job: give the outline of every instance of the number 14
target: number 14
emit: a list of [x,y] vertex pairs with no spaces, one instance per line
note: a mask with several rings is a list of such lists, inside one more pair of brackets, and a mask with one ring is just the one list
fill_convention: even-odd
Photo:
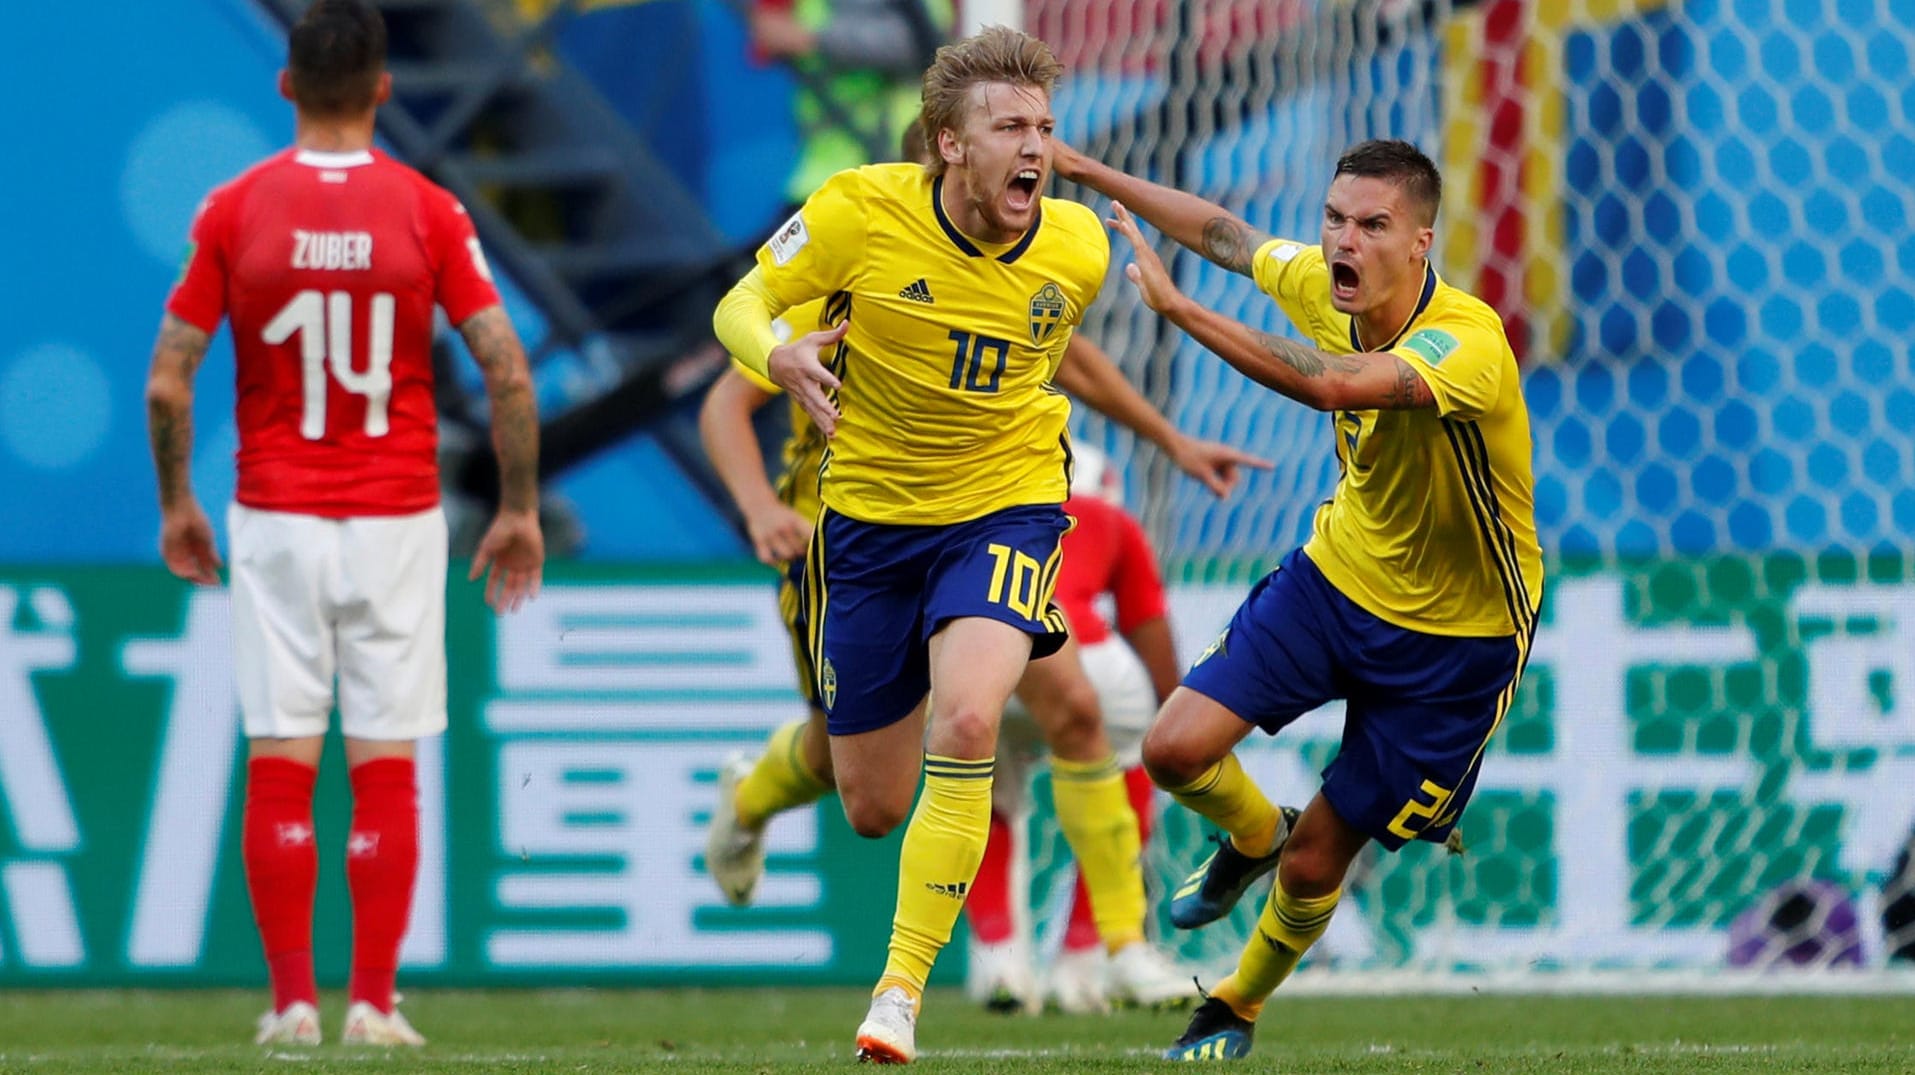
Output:
[[298,293],[265,327],[261,336],[268,345],[280,345],[296,335],[300,336],[303,396],[301,433],[307,440],[321,440],[326,432],[327,367],[344,390],[366,397],[364,432],[368,437],[382,437],[389,432],[388,404],[392,386],[391,371],[396,300],[392,294],[382,292],[372,295],[366,371],[353,369],[352,342],[352,296],[349,292],[305,290]]

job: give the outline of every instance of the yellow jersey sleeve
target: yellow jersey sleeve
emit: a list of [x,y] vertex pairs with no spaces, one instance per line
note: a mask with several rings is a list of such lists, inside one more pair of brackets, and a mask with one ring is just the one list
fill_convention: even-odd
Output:
[[[789,308],[772,321],[771,330],[781,344],[795,337],[824,327],[824,303],[821,299]],[[731,366],[753,386],[774,396],[783,394],[785,390],[771,381],[740,357],[731,355]]]
[[805,202],[756,253],[757,266],[769,293],[782,305],[777,312],[850,288],[860,274],[868,244],[865,182],[856,169],[836,173]]
[[1415,368],[1431,388],[1440,416],[1468,421],[1480,419],[1492,410],[1502,394],[1506,346],[1495,332],[1466,318],[1450,318],[1415,329],[1389,351]]

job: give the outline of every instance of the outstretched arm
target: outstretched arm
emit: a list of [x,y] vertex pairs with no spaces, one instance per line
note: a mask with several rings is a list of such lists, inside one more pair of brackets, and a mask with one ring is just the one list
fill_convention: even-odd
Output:
[[1123,204],[1173,240],[1227,270],[1249,276],[1255,252],[1273,236],[1256,229],[1221,206],[1200,197],[1133,176],[1103,164],[1062,143],[1055,143],[1054,168],[1059,176],[1083,184]]
[[191,488],[190,465],[193,437],[192,412],[194,379],[210,344],[210,334],[169,312],[164,316],[154,348],[146,390],[150,443],[157,473],[162,520],[160,545],[163,561],[177,577],[216,586],[221,562],[214,541],[210,522]]
[[1220,443],[1196,439],[1183,434],[1134,387],[1110,357],[1082,335],[1072,335],[1056,375],[1057,385],[1101,414],[1159,447],[1179,468],[1220,498],[1228,496],[1240,478],[1239,467],[1270,469],[1270,462]]
[[1133,219],[1121,203],[1114,207],[1113,227],[1132,242],[1134,260],[1126,269],[1127,278],[1137,287],[1145,303],[1252,380],[1318,410],[1414,409],[1435,407],[1435,399],[1427,382],[1408,362],[1390,353],[1332,354],[1303,343],[1256,330],[1204,307],[1178,291],[1153,249],[1146,244]]
[[499,470],[500,496],[499,510],[476,550],[468,579],[487,573],[486,598],[495,611],[512,611],[537,593],[541,581],[544,550],[538,515],[538,422],[528,363],[521,343],[503,307],[495,304],[478,311],[457,326],[483,372],[490,405],[492,439]]
[[752,415],[772,399],[772,395],[733,369],[727,369],[708,391],[699,415],[700,438],[708,457],[744,519],[756,558],[768,565],[777,565],[802,555],[810,539],[812,524],[779,498],[765,470],[760,441],[752,422]]

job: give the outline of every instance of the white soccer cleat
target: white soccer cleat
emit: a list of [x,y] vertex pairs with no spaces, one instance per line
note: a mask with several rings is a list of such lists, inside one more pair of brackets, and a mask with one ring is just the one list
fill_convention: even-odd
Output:
[[1015,939],[1001,944],[973,943],[970,947],[970,960],[965,987],[967,997],[990,1011],[1001,1014],[1036,1014],[1042,1007],[1041,994],[1026,946]]
[[750,903],[764,868],[763,828],[751,829],[739,823],[735,802],[737,785],[752,771],[752,760],[735,754],[721,767],[717,788],[717,798],[709,825],[706,849],[706,868],[730,904],[743,907]]
[[884,990],[875,996],[865,1019],[858,1029],[856,1039],[856,1057],[861,1062],[888,1064],[903,1064],[912,1062],[916,1057],[915,1040],[916,1005],[904,989],[895,986]]
[[360,1001],[352,1004],[347,1011],[341,1041],[350,1045],[395,1046],[423,1046],[427,1040],[395,1009],[390,1013],[384,1013],[368,1002]]
[[1199,991],[1194,977],[1157,948],[1144,941],[1138,941],[1123,948],[1110,958],[1108,972],[1108,989],[1111,1000],[1117,1004],[1151,1008],[1186,1007],[1199,999]]
[[1050,968],[1045,987],[1045,1001],[1064,1013],[1078,1015],[1107,1013],[1109,1009],[1105,988],[1105,957],[1100,946],[1080,949],[1067,949],[1060,952]]
[[281,1011],[268,1011],[258,1018],[255,1040],[256,1045],[319,1045],[322,1041],[319,1012],[310,1002],[296,1001]]

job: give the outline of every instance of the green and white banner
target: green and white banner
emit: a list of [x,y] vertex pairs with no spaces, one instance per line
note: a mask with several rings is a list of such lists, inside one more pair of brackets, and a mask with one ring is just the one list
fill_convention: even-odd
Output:
[[[1778,884],[1802,876],[1827,880],[1855,895],[1867,933],[1870,900],[1915,822],[1915,582],[1905,565],[1770,558],[1557,570],[1523,694],[1484,763],[1481,785],[1462,827],[1471,851],[1455,859],[1427,846],[1365,860],[1322,955],[1351,966],[1714,966],[1723,962],[1728,921]],[[830,799],[773,827],[771,868],[750,911],[725,906],[699,863],[716,767],[800,710],[769,573],[754,569],[664,570],[560,567],[525,612],[496,620],[463,582],[449,589],[450,731],[421,751],[423,861],[404,978],[417,984],[866,982],[879,970],[894,894],[895,837],[874,843],[852,835]],[[244,749],[234,705],[226,598],[143,568],[0,569],[0,986],[255,983],[264,975],[241,877],[237,836]],[[350,944],[342,858],[349,803],[336,743],[316,804],[322,873],[316,931],[321,975],[342,980]],[[1335,747],[1342,713],[1331,707],[1277,738],[1246,741],[1245,762],[1275,797],[1301,802]],[[1193,655],[1216,633],[1247,586],[1183,587],[1173,601],[1180,644]],[[1171,871],[1196,860],[1200,829],[1172,810],[1156,859]]]

